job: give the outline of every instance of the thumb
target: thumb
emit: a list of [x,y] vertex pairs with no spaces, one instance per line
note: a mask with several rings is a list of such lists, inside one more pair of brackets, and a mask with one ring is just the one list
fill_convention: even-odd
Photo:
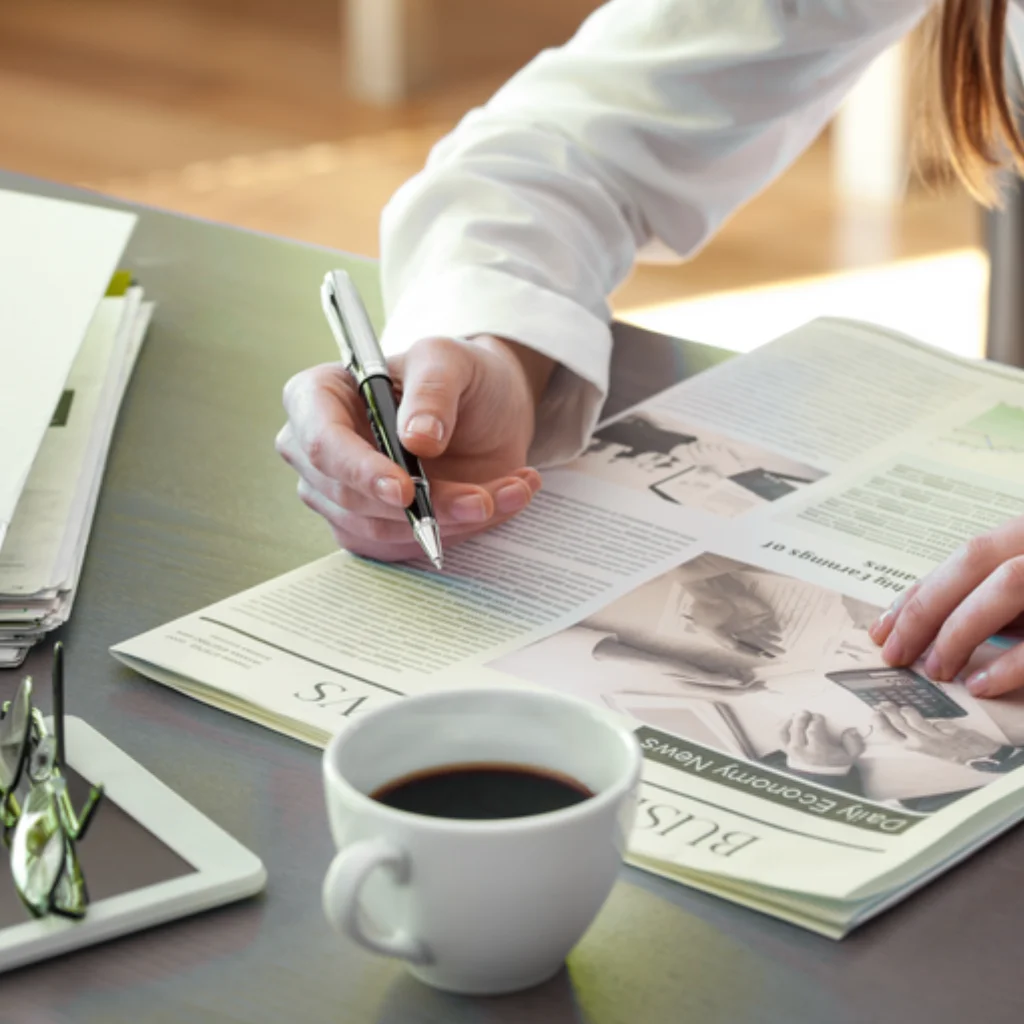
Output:
[[842,746],[850,757],[855,760],[863,754],[866,748],[864,740],[861,734],[855,728],[849,728],[843,732],[841,738]]
[[436,457],[446,450],[455,428],[460,400],[469,385],[473,375],[472,357],[467,347],[452,339],[432,338],[415,343],[405,355],[402,366],[402,396],[397,416],[402,444],[419,457]]

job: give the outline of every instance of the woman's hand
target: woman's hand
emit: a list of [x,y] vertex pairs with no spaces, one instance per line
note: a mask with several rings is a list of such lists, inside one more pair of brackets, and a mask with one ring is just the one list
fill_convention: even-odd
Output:
[[[876,643],[883,645],[883,658],[891,665],[910,665],[932,644],[932,648],[924,664],[929,677],[939,681],[950,681],[964,668],[976,648],[993,634],[1021,628],[1024,613],[1024,517],[1017,517],[988,534],[974,538],[923,579],[914,584],[871,626],[870,634]],[[1019,645],[1002,654],[983,670],[975,673],[966,681],[969,692],[978,697],[995,697],[1024,685],[1024,645]]]
[[[423,340],[389,363],[396,389],[401,389],[399,428],[404,447],[421,458],[446,546],[499,524],[526,507],[542,485],[539,473],[525,464],[533,434],[536,407],[551,369],[551,361],[509,341],[484,337],[470,341],[436,338]],[[408,559],[421,554],[403,510],[413,499],[412,479],[375,448],[365,410],[352,378],[340,364],[326,364],[298,373],[283,389],[288,421],[275,442],[279,453],[299,473],[298,494],[304,503],[327,520],[339,544],[357,553],[384,560]]]

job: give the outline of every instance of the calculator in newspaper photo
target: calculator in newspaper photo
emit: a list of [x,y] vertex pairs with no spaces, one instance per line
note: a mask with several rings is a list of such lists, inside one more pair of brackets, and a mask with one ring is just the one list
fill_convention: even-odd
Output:
[[907,668],[876,668],[827,672],[825,677],[851,692],[871,707],[887,702],[900,706],[915,707],[925,719],[941,719],[967,716],[967,711],[958,704],[942,689],[922,676]]

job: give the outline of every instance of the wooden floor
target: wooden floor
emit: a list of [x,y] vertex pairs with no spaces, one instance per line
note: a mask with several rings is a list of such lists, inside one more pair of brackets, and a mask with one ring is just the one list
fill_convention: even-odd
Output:
[[499,83],[501,74],[446,90],[400,110],[381,110],[346,98],[340,61],[339,0],[34,0],[0,4],[0,150],[5,166],[64,180],[98,181],[179,168],[194,161],[218,159],[452,120]]
[[[467,59],[447,62],[459,73],[416,102],[384,111],[345,96],[337,0],[32,0],[0,5],[0,165],[190,214],[357,252],[376,254],[378,213],[394,189],[421,166],[430,147],[469,108],[485,99],[519,62],[514,48],[484,69]],[[840,204],[830,188],[830,150],[825,137],[774,185],[734,217],[704,253],[683,266],[641,267],[613,298],[617,311],[680,297],[779,281],[967,246],[978,243],[979,220],[973,205],[957,190],[934,193],[915,188],[901,208],[893,211]]]

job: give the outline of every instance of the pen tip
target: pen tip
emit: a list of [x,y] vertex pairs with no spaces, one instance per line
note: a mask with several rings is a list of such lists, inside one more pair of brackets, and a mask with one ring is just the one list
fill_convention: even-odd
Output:
[[443,567],[443,556],[439,529],[435,520],[428,517],[419,521],[414,528],[416,538],[420,546],[434,567],[439,570]]

